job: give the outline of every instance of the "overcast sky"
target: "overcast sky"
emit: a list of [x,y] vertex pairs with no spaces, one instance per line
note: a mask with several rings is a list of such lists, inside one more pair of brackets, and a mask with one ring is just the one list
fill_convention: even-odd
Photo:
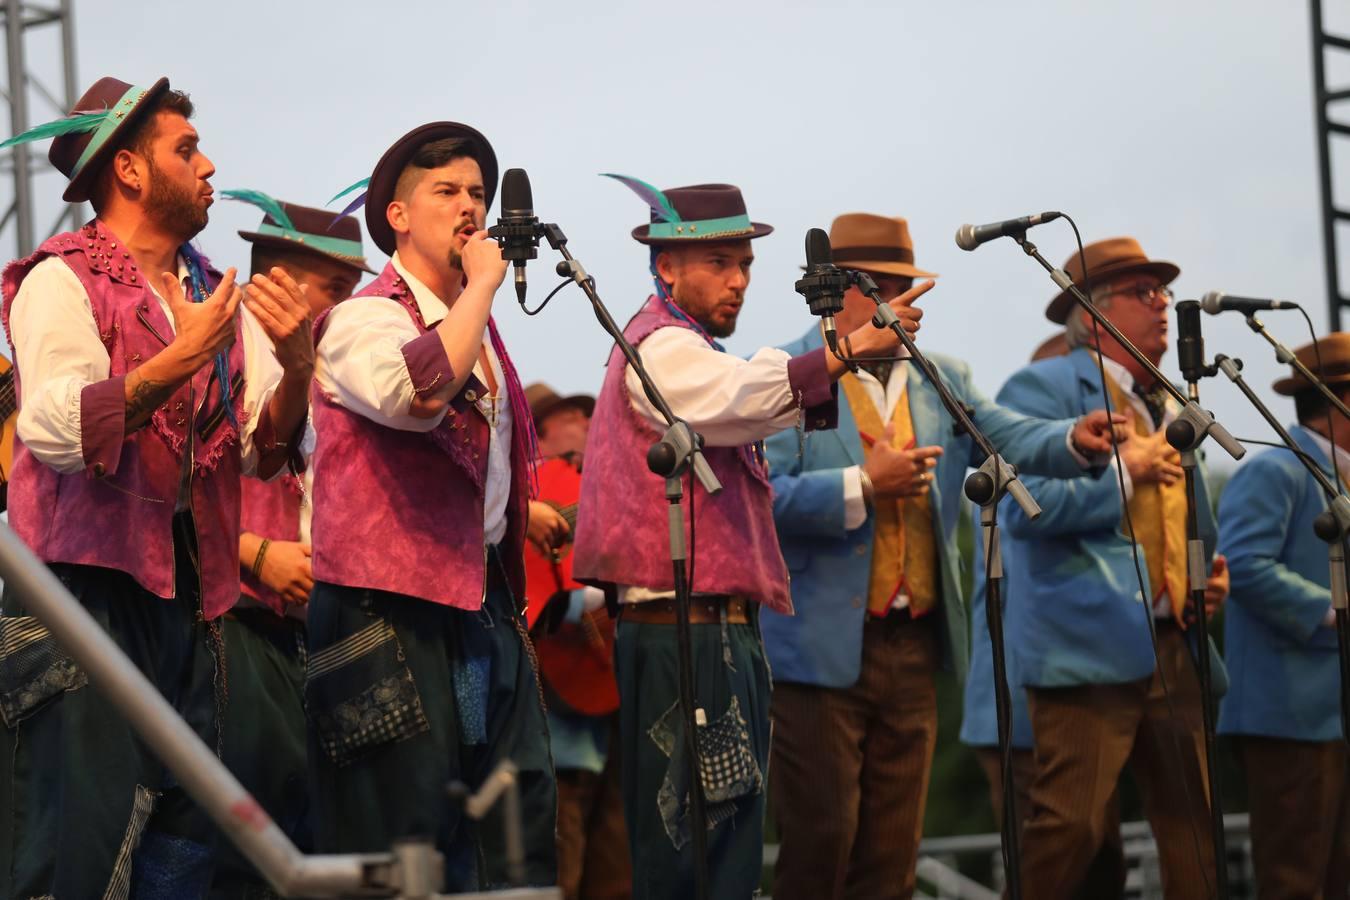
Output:
[[[203,148],[217,164],[216,189],[248,187],[314,206],[362,176],[395,138],[421,122],[446,118],[470,123],[489,135],[503,166],[529,170],[538,215],[560,224],[621,322],[649,293],[645,250],[627,236],[648,215],[638,198],[597,172],[627,173],[664,187],[726,180],[742,187],[753,217],[778,229],[757,243],[754,276],[731,349],[742,354],[796,337],[814,324],[793,287],[806,229],[857,210],[909,217],[919,264],[942,275],[927,297],[922,346],[970,360],[979,386],[991,395],[1053,328],[1042,315],[1055,287],[1009,240],[966,254],[951,241],[956,226],[1049,209],[1073,214],[1088,240],[1133,234],[1151,255],[1180,264],[1179,296],[1196,297],[1208,290],[1299,299],[1326,328],[1307,3],[1243,0],[1029,0],[1025,2],[828,2],[539,3],[385,2],[98,3],[76,0],[77,67],[81,87],[106,73],[143,85],[162,74],[194,97]],[[578,290],[568,289],[536,320],[522,315],[508,286],[497,297],[497,315],[522,376],[570,391],[598,389],[608,344]],[[1251,381],[1264,391],[1280,372],[1266,346],[1231,314],[1204,320],[1208,349],[1244,358]],[[247,247],[234,233],[260,218],[253,208],[221,201],[201,242],[217,264],[247,266]],[[1231,384],[1212,380],[1202,385],[1202,401],[1239,435],[1270,436]],[[1069,226],[1055,222],[1032,235],[1048,257],[1060,264],[1074,247]],[[1298,314],[1269,313],[1266,324],[1292,347],[1308,340]],[[552,257],[530,269],[533,298],[552,286]],[[38,190],[53,213],[60,177],[45,176]],[[52,56],[35,42],[32,63],[41,72]],[[1270,395],[1282,419],[1292,417],[1292,404]]]

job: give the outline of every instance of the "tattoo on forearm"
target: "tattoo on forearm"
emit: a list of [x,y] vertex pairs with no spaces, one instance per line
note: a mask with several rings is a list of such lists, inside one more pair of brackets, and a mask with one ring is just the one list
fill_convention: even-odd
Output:
[[130,388],[125,407],[125,422],[128,429],[133,429],[148,420],[155,408],[167,400],[173,394],[174,386],[169,383],[150,380],[140,380]]

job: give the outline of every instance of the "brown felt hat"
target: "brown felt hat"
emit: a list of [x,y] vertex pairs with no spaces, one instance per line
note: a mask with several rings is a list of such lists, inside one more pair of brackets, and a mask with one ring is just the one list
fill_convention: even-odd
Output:
[[84,202],[90,199],[90,191],[98,175],[121,144],[122,139],[134,129],[157,98],[169,90],[169,79],[161,77],[147,88],[132,85],[111,77],[103,77],[94,83],[74,105],[71,116],[110,111],[110,116],[94,130],[59,135],[53,139],[47,156],[53,166],[67,176],[69,183],[63,194],[63,200],[73,203]]
[[727,184],[703,184],[665,190],[664,195],[679,215],[680,222],[661,220],[653,210],[651,223],[634,228],[631,237],[643,244],[674,244],[695,241],[730,241],[760,238],[773,232],[772,226],[750,221],[742,194],[738,187]]
[[387,207],[392,200],[398,179],[417,151],[430,142],[451,138],[464,139],[474,146],[474,155],[481,167],[487,209],[491,208],[497,190],[498,178],[498,163],[491,145],[481,133],[472,127],[454,122],[442,121],[424,124],[407,133],[392,145],[376,164],[367,187],[365,206],[365,217],[368,231],[377,247],[387,255],[392,256],[396,249],[395,234],[387,219]]
[[916,267],[912,240],[907,220],[901,217],[888,217],[867,213],[851,213],[838,216],[832,223],[829,236],[834,264],[839,267],[876,273],[921,278],[938,277],[934,274]]
[[569,406],[578,408],[589,418],[593,413],[596,401],[593,396],[580,394],[565,397],[558,394],[548,385],[541,382],[531,384],[524,389],[526,399],[531,411],[532,418],[536,426],[549,414],[561,408]]
[[[1316,345],[1310,343],[1294,350],[1295,357],[1323,381],[1330,385],[1342,384],[1350,381],[1350,332],[1334,332],[1319,339]],[[1295,371],[1291,376],[1278,380],[1272,386],[1278,394],[1289,396],[1314,388],[1312,383]],[[1321,364],[1317,363],[1319,351]]]
[[[1180,269],[1174,263],[1149,259],[1136,239],[1121,237],[1094,242],[1085,246],[1086,274],[1080,264],[1079,255],[1075,252],[1066,262],[1063,268],[1078,288],[1086,292],[1095,284],[1106,279],[1134,273],[1146,273],[1156,276],[1165,286],[1179,275]],[[1056,295],[1046,309],[1045,317],[1057,324],[1065,324],[1075,303],[1071,294],[1066,290]]]
[[359,221],[352,215],[340,216],[330,211],[279,201],[279,205],[289,220],[290,227],[275,220],[272,214],[267,213],[256,231],[238,231],[239,236],[252,244],[272,247],[283,250],[313,253],[350,267],[377,275],[364,257]]

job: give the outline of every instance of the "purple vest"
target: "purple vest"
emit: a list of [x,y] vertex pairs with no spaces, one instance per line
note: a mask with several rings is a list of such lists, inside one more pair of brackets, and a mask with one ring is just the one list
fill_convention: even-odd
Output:
[[[166,599],[174,596],[174,556],[172,524],[194,398],[198,404],[190,504],[198,536],[203,615],[212,620],[230,608],[238,598],[238,534],[241,470],[238,433],[225,414],[213,365],[205,366],[152,415],[148,423],[124,438],[117,465],[108,472],[100,463],[76,474],[62,474],[38,461],[17,438],[9,494],[9,523],[21,539],[44,561],[104,567],[126,572],[147,590]],[[122,377],[165,348],[174,331],[132,257],[102,222],[95,220],[78,231],[50,237],[32,256],[9,264],[2,276],[4,325],[8,333],[11,307],[22,282],[35,265],[47,257],[59,257],[78,277],[90,299],[95,323],[110,358],[109,378]],[[237,334],[228,357],[234,409],[243,418],[243,344]],[[208,269],[208,280],[213,289],[221,275]]]
[[[673,590],[664,480],[650,472],[646,463],[647,450],[661,434],[633,410],[625,378],[628,363],[616,345],[608,361],[606,375],[593,416],[586,450],[573,563],[575,578],[603,585],[626,585],[666,591]],[[694,588],[697,593],[739,595],[788,615],[792,614],[787,572],[774,527],[771,489],[766,467],[752,446],[705,448],[706,459],[724,487],[720,494],[713,498],[695,481],[693,503],[695,513]],[[671,314],[654,296],[625,328],[625,337],[635,346],[662,327],[691,327]],[[686,486],[686,535],[688,531],[689,494]]]
[[[312,404],[317,441],[314,457],[312,564],[316,581],[387,591],[466,610],[480,609],[485,592],[484,503],[491,426],[466,395],[484,393],[485,387],[472,374],[436,429],[425,433],[388,428],[345,408],[321,392],[316,381]],[[490,338],[501,365],[513,413],[510,498],[507,505],[507,529],[501,548],[511,592],[523,603],[524,593],[523,549],[529,496],[532,426],[522,389],[492,320],[488,321]],[[400,303],[421,334],[429,332],[408,286],[389,263],[379,277],[356,297],[384,297]],[[321,343],[327,312],[316,323],[316,337]]]
[[[269,482],[247,477],[241,481],[242,498],[240,532],[250,532],[272,540],[297,541],[300,533],[300,516],[303,493],[300,479],[288,472]],[[287,604],[281,597],[252,575],[248,568],[241,566],[240,585],[242,592],[263,604],[279,615],[286,615]]]

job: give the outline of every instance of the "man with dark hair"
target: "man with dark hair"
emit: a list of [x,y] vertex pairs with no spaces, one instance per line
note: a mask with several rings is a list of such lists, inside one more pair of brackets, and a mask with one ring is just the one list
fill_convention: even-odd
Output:
[[[239,553],[241,598],[222,623],[230,688],[223,714],[222,759],[241,782],[300,848],[311,849],[308,815],[306,731],[303,698],[306,606],[313,583],[310,558],[313,467],[288,471],[269,482],[248,478],[243,480]],[[252,247],[253,272],[283,268],[301,288],[313,319],[351,295],[362,272],[371,272],[364,258],[359,222],[353,217],[279,201],[257,191],[226,191],[223,196],[257,204],[267,212],[257,229],[238,232]],[[224,842],[212,886],[212,900],[264,896],[268,885],[233,846]],[[313,432],[308,430],[301,449],[307,459],[313,449]]]
[[[620,694],[620,748],[625,809],[632,857],[634,898],[688,898],[695,892],[691,827],[707,827],[709,895],[716,898],[749,898],[760,883],[769,738],[769,676],[757,627],[760,605],[791,614],[787,574],[774,527],[771,488],[760,440],[786,428],[833,428],[837,411],[834,385],[845,365],[821,348],[796,356],[764,347],[747,360],[724,353],[717,339],[733,334],[750,278],[753,241],[772,232],[771,226],[750,221],[740,189],[726,184],[698,185],[661,192],[633,179],[625,179],[652,206],[652,221],[633,230],[634,239],[650,248],[656,290],[624,330],[676,413],[704,437],[706,460],[724,487],[713,496],[692,480],[686,508],[693,510],[691,631],[694,691],[705,726],[698,731],[708,822],[690,823],[683,714],[678,701],[675,612],[664,481],[647,470],[646,453],[665,428],[635,373],[615,347],[596,407],[583,477],[574,565],[577,579],[617,592],[621,610],[615,654]],[[860,356],[890,355],[897,338],[869,325],[846,337]],[[892,306],[912,331],[921,313],[908,305],[931,286],[930,281],[896,298]]]
[[374,851],[412,833],[431,836],[446,859],[447,888],[466,891],[507,882],[498,811],[481,823],[472,822],[446,798],[445,786],[455,780],[477,789],[497,763],[509,758],[519,768],[529,882],[554,883],[555,790],[543,707],[521,613],[524,600],[523,546],[535,509],[550,513],[547,539],[554,544],[567,528],[555,511],[529,503],[534,429],[523,392],[489,312],[507,266],[483,227],[497,184],[496,158],[483,135],[459,123],[437,122],[419,127],[396,141],[375,166],[366,194],[365,217],[373,241],[393,258],[374,282],[320,319],[315,387],[314,586],[308,619],[310,656],[306,695],[315,783],[316,841],[324,851]]
[[[1221,709],[1218,731],[1235,737],[1246,778],[1257,892],[1261,899],[1345,898],[1350,881],[1350,768],[1339,707],[1341,685],[1326,545],[1316,537],[1312,523],[1328,506],[1322,488],[1290,450],[1265,451],[1238,468],[1219,500],[1219,542],[1231,562],[1233,596],[1225,614],[1225,650],[1233,680]],[[1350,423],[1298,372],[1274,383],[1275,392],[1294,398],[1298,423],[1289,429],[1299,448],[1342,490],[1350,477]],[[1295,350],[1295,356],[1345,400],[1350,400],[1350,334],[1338,331],[1319,340]]]
[[[96,200],[98,217],[77,232],[53,236],[31,257],[8,265],[3,276],[4,316],[21,386],[21,408],[9,508],[10,524],[207,743],[219,747],[219,713],[227,692],[219,619],[238,599],[237,542],[241,474],[273,475],[286,462],[303,429],[314,361],[309,319],[301,289],[281,270],[256,275],[241,293],[231,268],[222,277],[189,242],[206,224],[214,166],[200,151],[188,101],[161,79],[147,89],[104,77],[84,94],[71,118],[20,137],[58,133],[48,156],[69,179],[66,201]],[[12,863],[0,868],[10,896],[127,896],[155,884],[171,896],[199,896],[209,886],[215,830],[108,702],[87,687],[85,677],[37,621],[23,614],[22,599],[7,590],[0,625],[0,710],[17,746],[14,757],[32,761],[14,789],[12,842],[0,850]]]

